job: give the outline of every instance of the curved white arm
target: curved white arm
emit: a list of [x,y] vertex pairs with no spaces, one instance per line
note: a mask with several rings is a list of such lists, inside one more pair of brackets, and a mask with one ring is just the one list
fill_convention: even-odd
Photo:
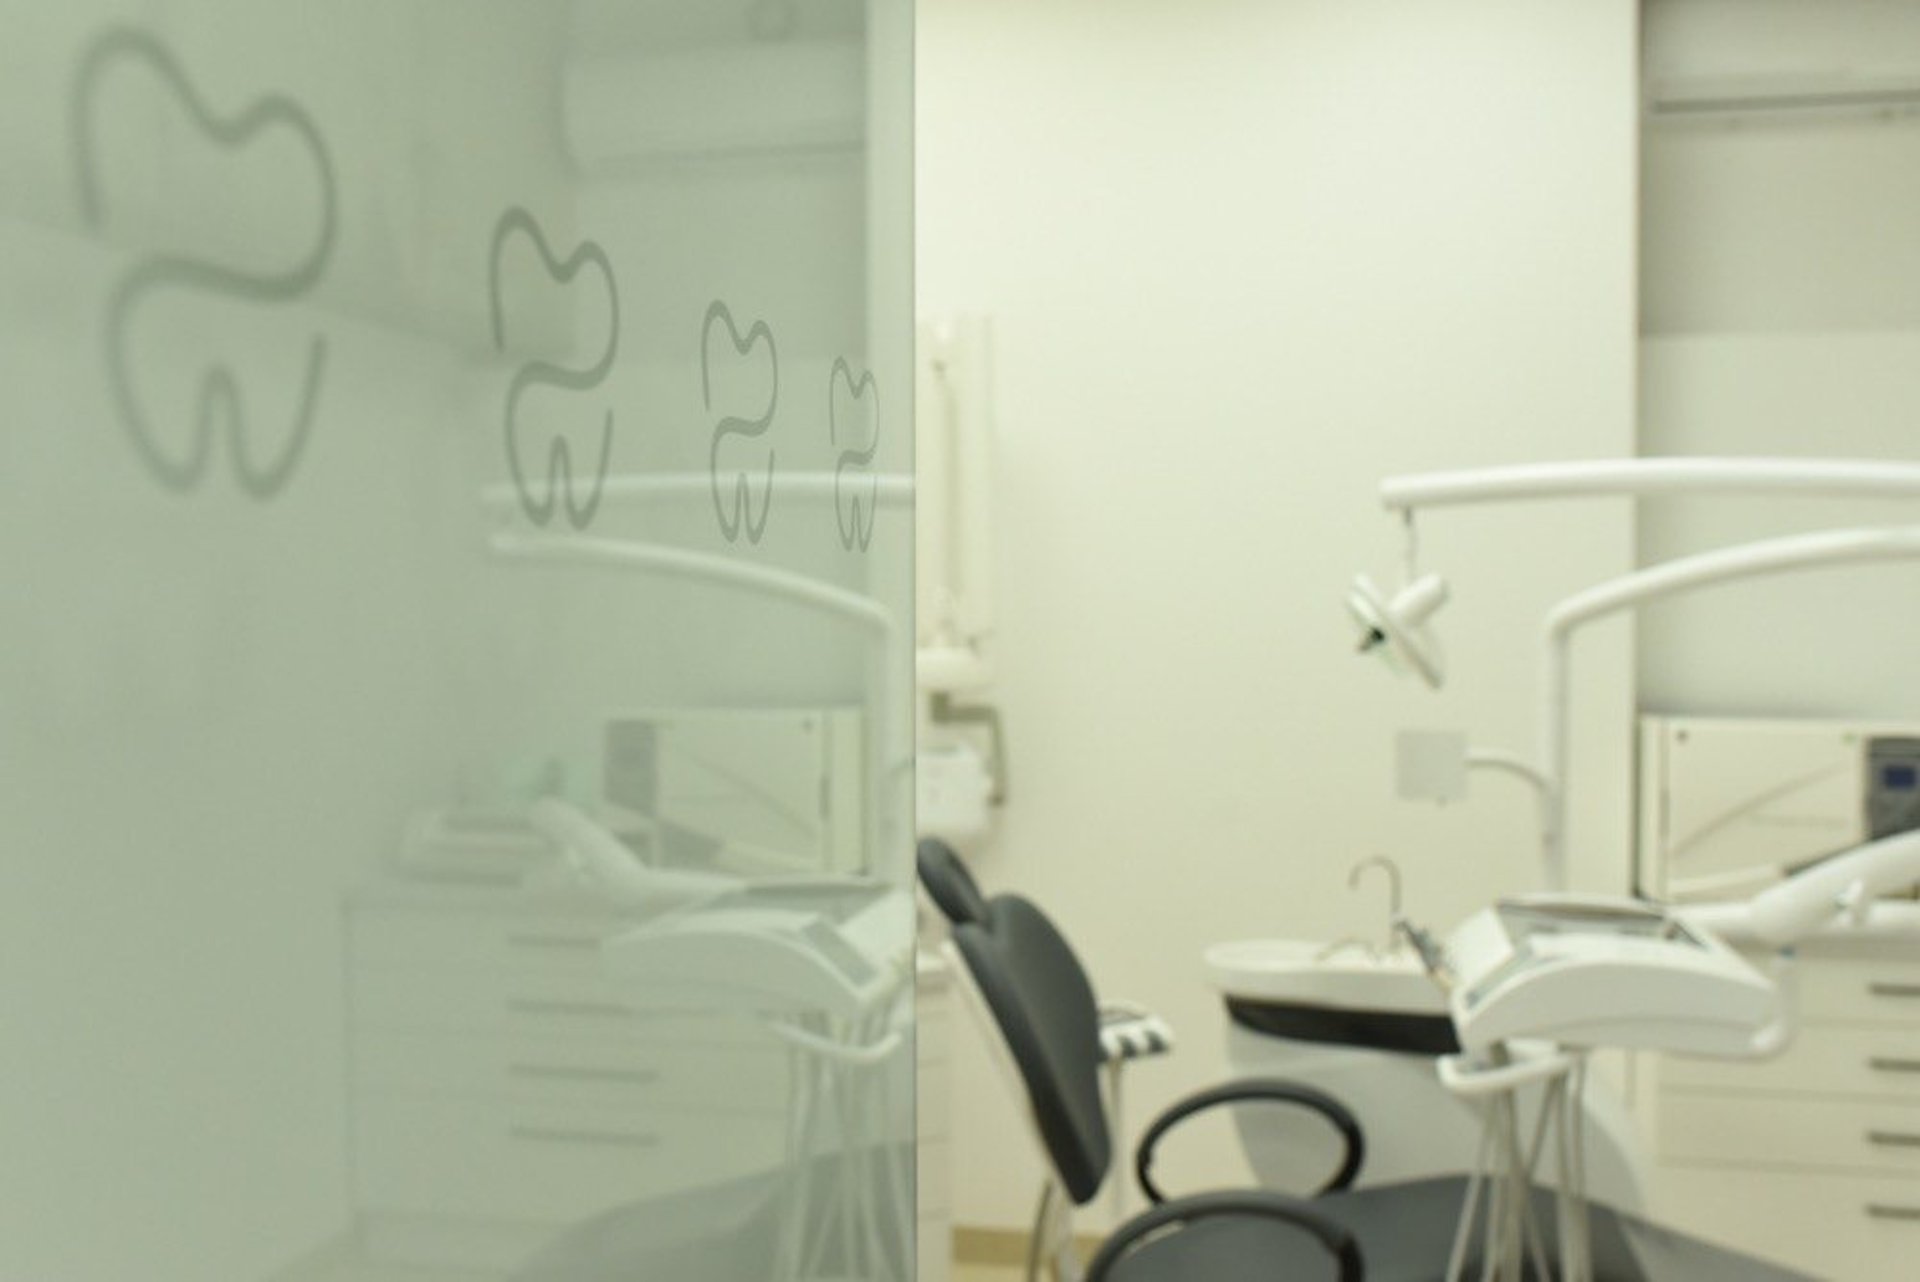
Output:
[[1920,465],[1870,460],[1769,458],[1671,457],[1583,460],[1404,475],[1384,479],[1378,488],[1383,505],[1390,510],[1406,512],[1422,508],[1563,497],[1721,492],[1900,498],[1920,498]]
[[1740,904],[1721,906],[1711,928],[1746,935],[1777,946],[1791,945],[1811,937],[1840,917],[1879,896],[1920,884],[1920,832],[1907,832],[1881,839],[1825,860]]
[[1541,740],[1544,771],[1551,785],[1543,855],[1550,889],[1566,888],[1565,815],[1569,749],[1569,644],[1571,633],[1586,623],[1660,599],[1727,582],[1842,564],[1920,559],[1920,527],[1831,531],[1773,539],[1681,558],[1612,579],[1567,598],[1549,614],[1544,631],[1544,683]]
[[490,537],[489,546],[495,554],[512,559],[589,568],[640,570],[743,589],[812,606],[856,621],[888,635],[893,627],[892,613],[868,596],[811,577],[771,567],[668,545],[581,535],[547,535],[500,532]]

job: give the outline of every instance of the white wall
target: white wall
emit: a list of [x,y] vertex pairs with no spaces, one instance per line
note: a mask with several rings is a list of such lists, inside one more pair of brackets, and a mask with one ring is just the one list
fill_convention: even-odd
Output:
[[[1648,454],[1728,453],[1920,459],[1920,222],[1920,116],[1755,117],[1717,125],[1650,128],[1644,144],[1641,449]],[[1913,566],[1880,566],[1745,584],[1665,605],[1645,616],[1639,638],[1641,703],[1650,710],[1737,715],[1920,717],[1920,689],[1908,677],[1913,637],[1920,624]],[[1647,67],[1655,81],[1755,75],[1776,86],[1886,77],[1920,85],[1920,3],[1859,0],[1809,3],[1664,0],[1648,9]],[[1793,530],[1920,520],[1920,503],[1720,501],[1648,505],[1638,531],[1643,561]]]
[[[1209,942],[1256,935],[1331,937],[1380,930],[1383,904],[1344,885],[1352,862],[1383,851],[1404,865],[1412,914],[1445,927],[1498,890],[1536,885],[1527,798],[1497,778],[1448,812],[1390,802],[1390,735],[1401,726],[1459,726],[1485,746],[1532,747],[1534,632],[1548,601],[1631,564],[1630,520],[1618,506],[1441,514],[1423,523],[1424,558],[1453,577],[1456,600],[1443,620],[1454,676],[1437,697],[1356,659],[1340,600],[1353,571],[1394,574],[1400,540],[1371,495],[1382,474],[1413,469],[1621,453],[1633,448],[1635,5],[1214,0],[1181,6],[1138,0],[927,0],[920,15],[918,224],[920,313],[985,312],[997,327],[997,687],[1012,742],[1013,801],[977,865],[989,889],[1017,887],[1054,910],[1107,994],[1144,1000],[1170,1017],[1183,1041],[1179,1056],[1135,1073],[1134,1117],[1223,1075],[1223,1017],[1199,964]],[[1617,883],[1625,868],[1629,657],[1625,629],[1612,625],[1578,646],[1577,852],[1586,884]],[[964,1046],[956,1075],[957,1215],[962,1224],[1022,1224],[1038,1171],[985,1060]]]

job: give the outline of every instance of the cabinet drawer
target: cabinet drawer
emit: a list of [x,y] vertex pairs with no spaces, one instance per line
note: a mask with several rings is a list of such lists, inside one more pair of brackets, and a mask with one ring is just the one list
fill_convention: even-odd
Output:
[[647,1036],[663,1039],[688,1038],[701,1043],[747,1041],[763,1035],[757,1022],[746,1016],[721,1016],[706,1012],[637,1012],[629,1006],[614,979],[593,967],[563,976],[545,972],[465,971],[450,969],[379,969],[357,965],[353,975],[353,1021],[364,1027],[519,1034],[537,1038],[550,1035]]
[[770,1037],[760,1045],[700,1045],[677,1041],[559,1037],[532,1038],[463,1033],[404,1033],[373,1029],[355,1039],[354,1066],[356,1087],[362,1091],[572,1104],[612,1108],[693,1107],[735,1112],[777,1112],[786,1108],[787,1051]]
[[630,925],[612,913],[484,913],[369,907],[356,910],[350,920],[352,954],[361,964],[381,969],[450,968],[469,971],[534,968],[560,973],[598,968],[601,941]]
[[1920,1183],[1903,1180],[1803,1174],[1778,1174],[1725,1170],[1677,1170],[1669,1168],[1657,1171],[1649,1192],[1663,1220],[1681,1230],[1818,1277],[1846,1282],[1906,1282],[1914,1276],[1914,1259],[1920,1255]]
[[[1843,957],[1806,957],[1796,969],[1795,980],[1799,1008],[1805,1018],[1820,1021],[1862,1021],[1920,1026],[1920,965],[1897,961]],[[1764,970],[1768,963],[1756,962]]]
[[621,1110],[362,1095],[355,1098],[355,1169],[360,1205],[380,1212],[568,1222],[636,1199],[691,1189],[778,1167],[785,1151],[784,1118],[780,1115],[730,1115],[683,1109]]
[[1920,1175],[1920,1103],[1841,1101],[1746,1096],[1734,1097],[1674,1092],[1662,1095],[1658,1105],[1661,1158],[1670,1161],[1716,1163],[1763,1168],[1823,1168],[1867,1173]]
[[1806,1025],[1785,1053],[1771,1060],[1749,1062],[1697,1060],[1673,1056],[1663,1057],[1659,1064],[1660,1087],[1692,1090],[1785,1091],[1831,1095],[1920,1099],[1920,1028],[1868,1025]]

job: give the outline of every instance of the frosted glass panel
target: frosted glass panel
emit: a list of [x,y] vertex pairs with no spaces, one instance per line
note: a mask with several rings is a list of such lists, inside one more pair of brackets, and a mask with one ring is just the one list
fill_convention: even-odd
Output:
[[905,0],[654,0],[0,3],[0,844],[0,1278],[95,1282],[557,1282],[561,1279],[906,1279],[912,1254],[910,15]]

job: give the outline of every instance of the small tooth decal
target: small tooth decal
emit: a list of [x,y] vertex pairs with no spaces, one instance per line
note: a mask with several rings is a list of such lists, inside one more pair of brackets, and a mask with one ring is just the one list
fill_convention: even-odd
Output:
[[872,372],[863,370],[856,381],[847,360],[837,357],[829,378],[829,417],[830,441],[839,446],[844,435],[867,442],[865,448],[842,449],[836,465],[834,491],[836,514],[842,545],[849,550],[867,550],[871,542],[878,495],[878,478],[869,468],[878,450],[880,431],[879,391]]
[[[716,383],[725,395],[723,404],[733,409],[750,396],[755,385],[751,372],[758,365],[766,370],[763,408],[750,415],[722,414],[715,422],[709,453],[714,508],[721,531],[728,541],[737,542],[743,530],[750,543],[759,544],[769,519],[776,457],[770,445],[765,450],[764,478],[760,478],[757,514],[754,500],[755,480],[742,466],[725,473],[722,462],[723,444],[730,436],[752,441],[765,436],[771,427],[778,401],[779,363],[773,332],[764,320],[755,321],[743,336],[726,302],[717,299],[708,307],[702,327],[701,364],[703,403],[710,417],[716,412]],[[717,353],[715,339],[724,332],[726,347]],[[726,482],[732,480],[730,495]],[[764,348],[764,357],[755,355]]]
[[525,208],[514,206],[503,212],[495,226],[489,259],[489,302],[495,349],[505,348],[507,328],[501,294],[501,264],[506,246],[516,233],[531,241],[550,280],[569,285],[585,265],[591,264],[603,278],[609,303],[610,325],[603,353],[591,366],[577,370],[545,360],[531,360],[518,367],[509,387],[504,408],[505,453],[523,510],[532,522],[545,526],[562,506],[572,527],[582,529],[592,521],[600,503],[611,461],[613,410],[605,410],[599,454],[586,497],[578,495],[569,441],[556,435],[547,442],[547,470],[544,489],[536,491],[523,464],[517,416],[520,400],[530,388],[541,386],[587,392],[600,386],[610,374],[619,339],[620,311],[616,278],[607,254],[594,240],[583,240],[564,261],[557,256],[536,219]]

